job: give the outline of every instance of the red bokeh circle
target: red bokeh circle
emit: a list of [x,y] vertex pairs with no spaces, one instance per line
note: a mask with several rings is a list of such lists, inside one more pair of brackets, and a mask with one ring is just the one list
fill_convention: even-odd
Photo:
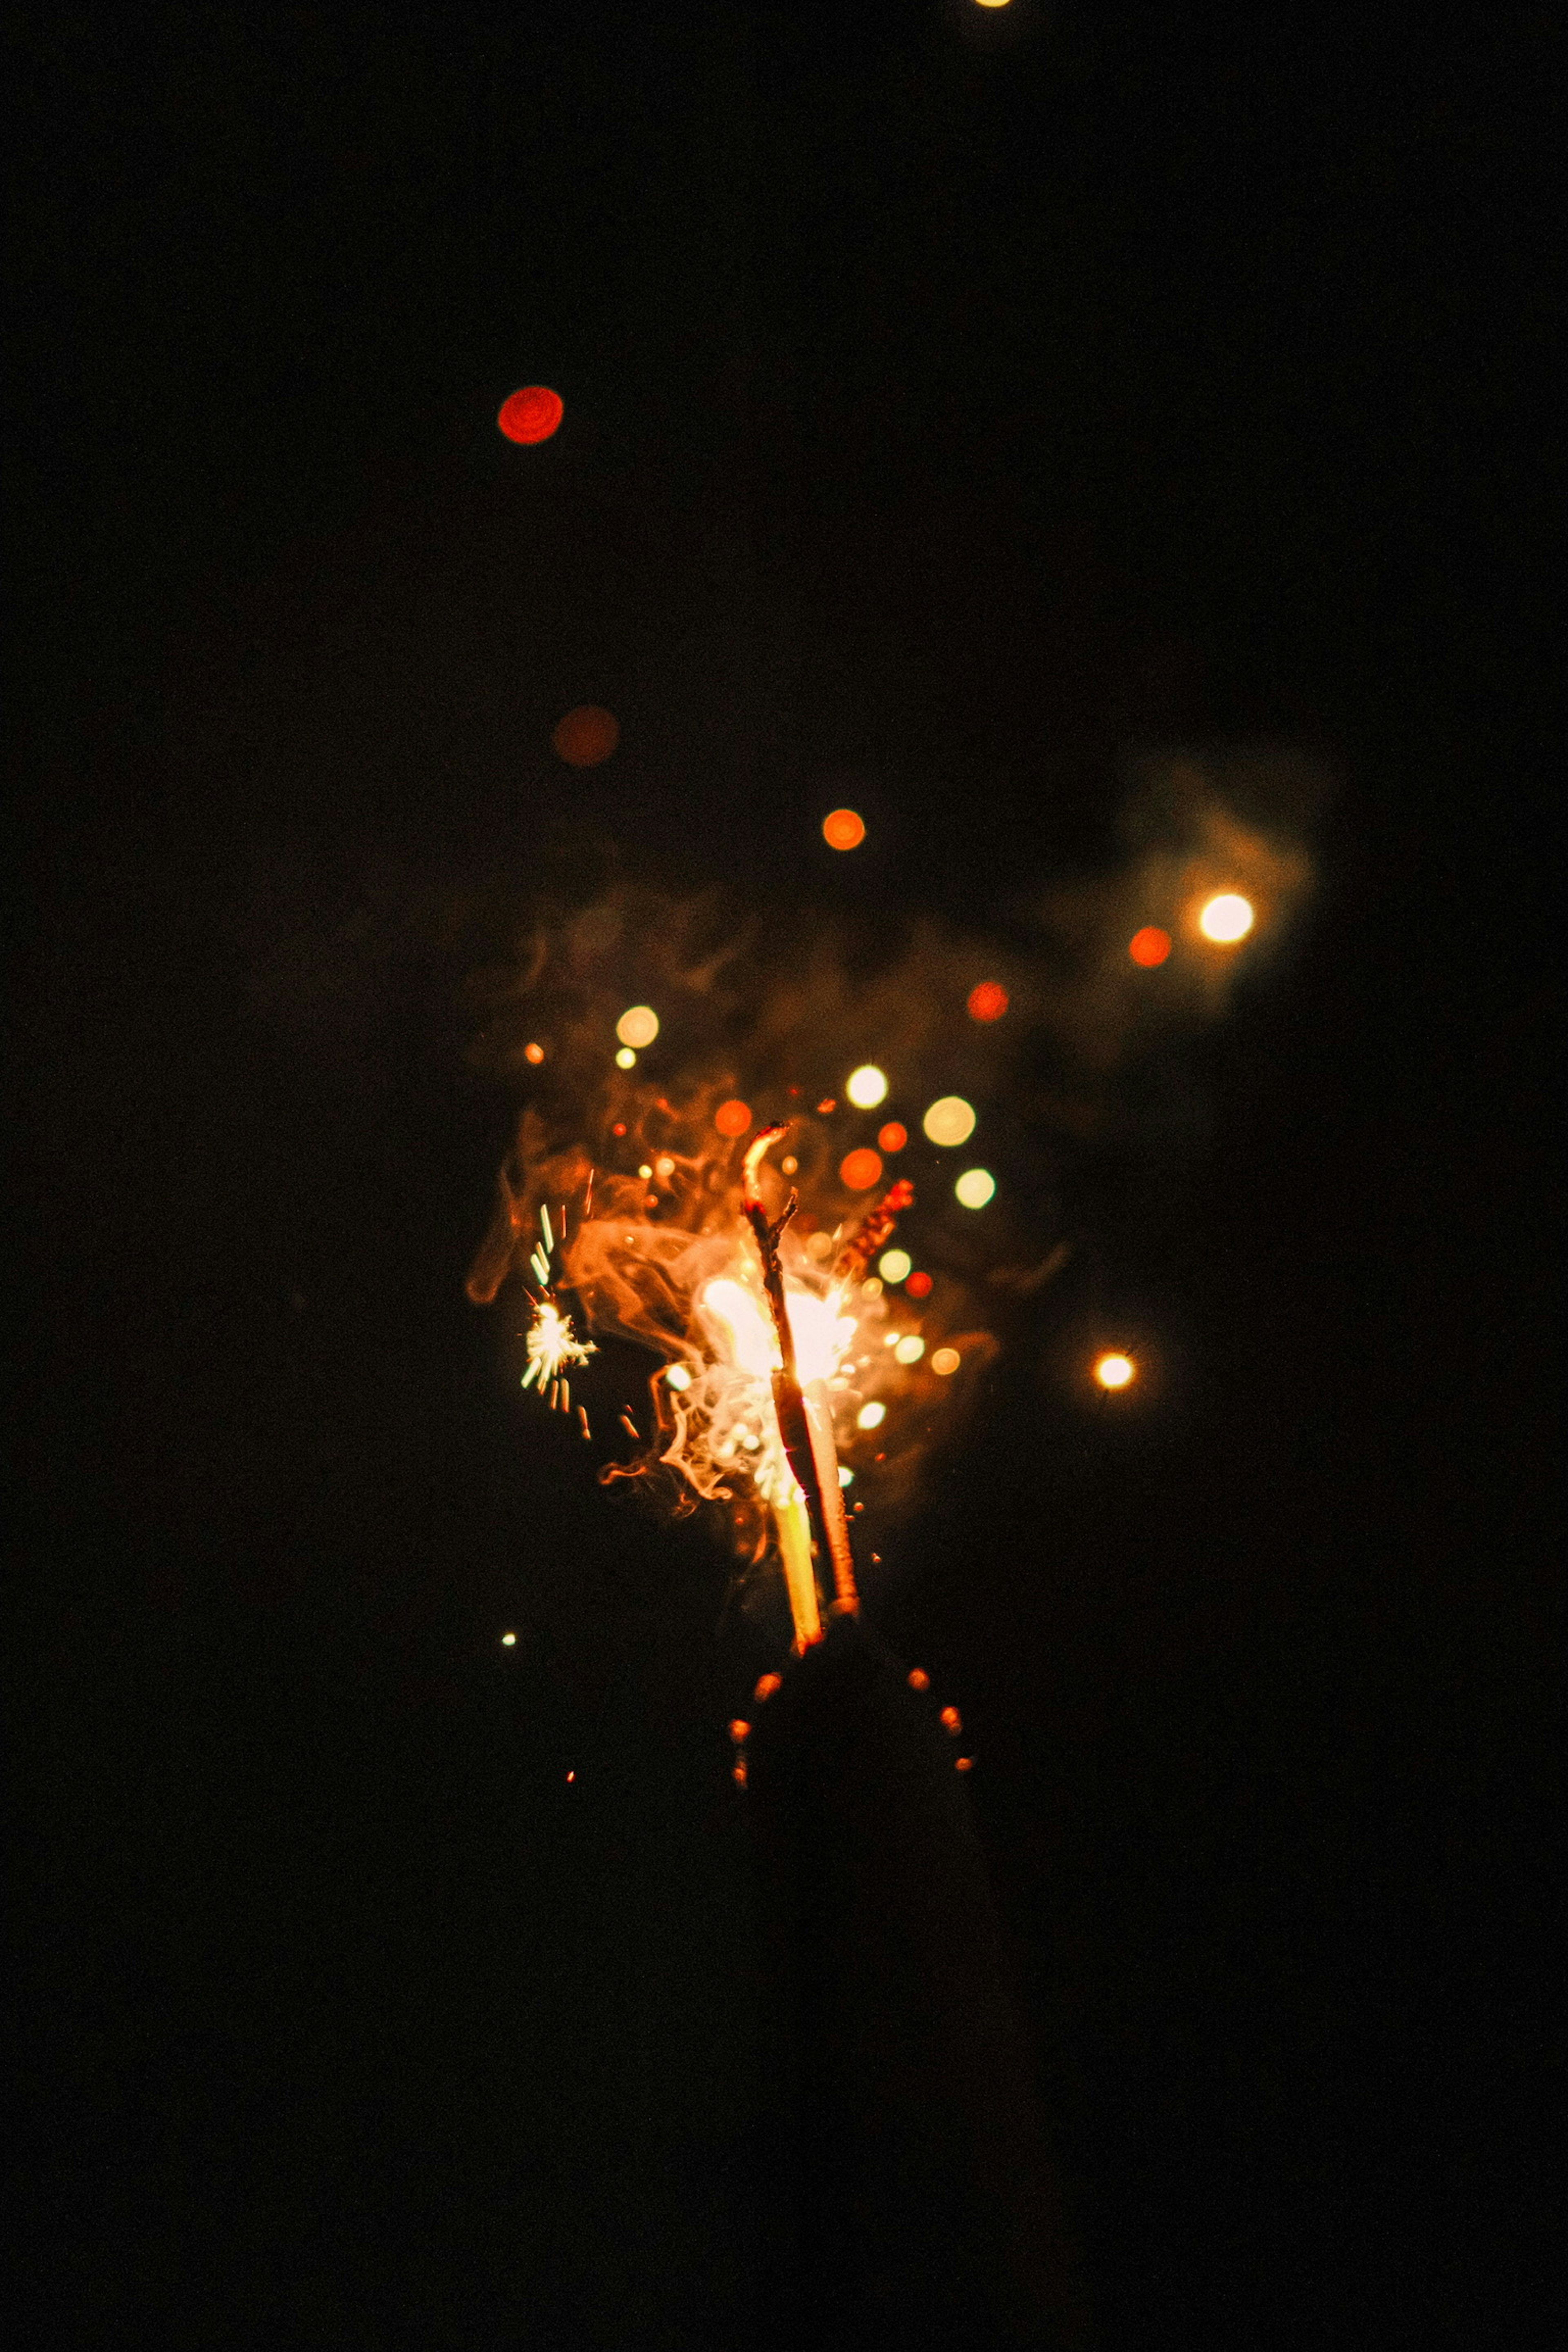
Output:
[[502,403],[497,420],[500,430],[510,441],[524,445],[537,444],[552,436],[562,421],[564,407],[559,394],[542,385],[528,385],[514,392]]

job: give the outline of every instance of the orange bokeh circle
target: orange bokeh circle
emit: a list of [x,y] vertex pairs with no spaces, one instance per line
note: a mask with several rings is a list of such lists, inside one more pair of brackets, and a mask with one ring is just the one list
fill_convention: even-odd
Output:
[[841,1180],[848,1189],[858,1191],[869,1189],[877,1183],[882,1173],[882,1161],[879,1153],[868,1147],[862,1147],[849,1152],[841,1163],[839,1172]]
[[752,1124],[752,1114],[750,1107],[739,1098],[730,1098],[721,1104],[713,1115],[713,1125],[720,1134],[733,1138],[744,1134]]
[[971,1017],[979,1023],[991,1023],[1002,1017],[1008,1010],[1009,999],[1006,990],[995,982],[984,982],[978,984],[970,993],[967,1000],[967,1009]]
[[822,822],[823,836],[829,845],[839,851],[847,851],[858,845],[865,839],[866,826],[858,812],[846,808],[833,810]]
[[890,1121],[880,1129],[878,1137],[878,1143],[883,1152],[892,1153],[902,1150],[908,1142],[908,1133],[903,1125],[896,1121]]
[[579,769],[596,765],[610,757],[618,745],[621,731],[614,714],[598,706],[582,705],[568,710],[553,729],[551,741],[560,759]]
[[930,1295],[932,1286],[932,1278],[930,1274],[923,1271],[917,1271],[907,1277],[904,1287],[908,1295],[914,1297],[923,1297]]
[[496,421],[504,436],[516,444],[530,445],[541,443],[552,436],[563,419],[563,404],[559,394],[543,385],[529,385],[513,392],[502,404]]
[[1143,968],[1153,968],[1163,963],[1170,955],[1173,942],[1170,934],[1160,927],[1151,925],[1141,928],[1133,936],[1129,944],[1128,953],[1133,961]]

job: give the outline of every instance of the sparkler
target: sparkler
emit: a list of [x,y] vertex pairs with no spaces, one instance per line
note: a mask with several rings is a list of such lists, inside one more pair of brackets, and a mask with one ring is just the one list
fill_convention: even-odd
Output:
[[[781,1361],[772,1377],[773,1402],[784,1454],[832,1567],[836,1612],[857,1613],[858,1601],[825,1383],[813,1381],[809,1402],[798,1378],[794,1334],[786,1301],[777,1243],[797,1211],[798,1195],[793,1186],[780,1217],[772,1223],[755,1189],[761,1163],[771,1143],[788,1130],[783,1124],[764,1128],[751,1143],[744,1157],[743,1209],[756,1241]],[[780,1548],[784,1559],[798,1644],[820,1636],[813,1591],[809,1606],[797,1602],[798,1559],[793,1570],[784,1526],[780,1524]],[[796,1549],[797,1528],[789,1529],[790,1549]]]
[[[542,1295],[533,1298],[533,1318],[526,1336],[527,1366],[521,1379],[523,1389],[533,1388],[552,1409],[571,1412],[571,1391],[567,1367],[584,1363],[598,1351],[593,1342],[577,1339],[570,1315],[562,1309],[551,1280],[550,1254],[556,1246],[547,1204],[540,1203],[541,1241],[535,1244],[530,1258],[530,1267],[543,1288]],[[585,1410],[579,1405],[578,1415],[584,1440],[592,1439]],[[562,1210],[563,1240],[565,1233],[565,1211]]]

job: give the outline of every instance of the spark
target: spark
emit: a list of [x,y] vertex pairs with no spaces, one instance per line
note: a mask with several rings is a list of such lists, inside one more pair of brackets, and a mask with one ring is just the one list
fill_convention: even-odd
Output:
[[511,1647],[516,1645],[518,1637],[515,1632],[508,1631],[501,1635],[500,1642],[502,1646]]
[[846,1081],[844,1091],[849,1101],[858,1108],[873,1109],[884,1100],[889,1090],[889,1082],[884,1072],[875,1066],[866,1065],[856,1068]]
[[1132,1360],[1123,1353],[1112,1351],[1101,1355],[1094,1365],[1094,1376],[1103,1390],[1114,1391],[1127,1387],[1135,1378],[1136,1368]]
[[563,404],[558,393],[542,385],[527,385],[510,394],[501,405],[497,417],[498,427],[507,439],[521,445],[537,444],[553,436],[563,416]]
[[540,1224],[544,1245],[546,1251],[553,1250],[554,1241],[547,1204],[542,1202],[540,1205]]
[[563,1313],[552,1297],[539,1301],[526,1340],[529,1362],[521,1381],[525,1388],[536,1381],[542,1393],[549,1383],[552,1406],[556,1401],[555,1391],[564,1365],[585,1362],[597,1350],[592,1342],[580,1341],[575,1336],[570,1317]]
[[542,1064],[545,1057],[544,1047],[536,1042],[531,1042],[524,1048],[524,1059],[531,1065]]

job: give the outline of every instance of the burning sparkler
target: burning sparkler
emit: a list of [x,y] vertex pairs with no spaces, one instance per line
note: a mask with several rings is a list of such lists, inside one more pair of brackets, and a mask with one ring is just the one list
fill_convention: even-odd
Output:
[[[561,1307],[552,1286],[550,1256],[556,1244],[546,1203],[540,1203],[541,1240],[535,1244],[530,1257],[530,1267],[543,1288],[542,1295],[533,1298],[533,1318],[525,1339],[528,1361],[520,1384],[525,1389],[532,1387],[552,1409],[571,1412],[571,1391],[567,1366],[584,1363],[598,1351],[593,1342],[577,1339],[571,1318]],[[584,1409],[579,1405],[579,1417],[585,1440],[592,1435]],[[563,1239],[566,1215],[563,1208]]]

